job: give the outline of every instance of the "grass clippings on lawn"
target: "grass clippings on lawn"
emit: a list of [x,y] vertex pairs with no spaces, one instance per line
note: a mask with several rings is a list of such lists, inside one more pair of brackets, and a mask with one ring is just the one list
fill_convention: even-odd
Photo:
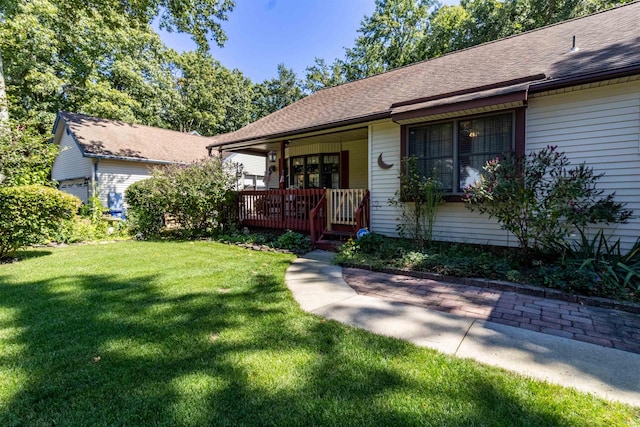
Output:
[[157,425],[180,426],[223,425],[571,425],[633,425],[640,416],[638,410],[567,389],[530,380],[466,360],[456,359],[400,341],[378,336],[301,312],[284,285],[284,272],[292,258],[288,255],[256,252],[209,242],[126,242],[107,245],[93,245],[31,251],[18,263],[0,265],[0,425]]

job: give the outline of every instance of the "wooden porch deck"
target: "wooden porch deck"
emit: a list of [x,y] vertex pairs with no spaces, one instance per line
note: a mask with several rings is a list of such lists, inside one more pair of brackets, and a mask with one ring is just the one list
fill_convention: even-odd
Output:
[[325,194],[325,190],[321,189],[311,190],[259,190],[241,191],[238,210],[239,220],[243,226],[278,229],[289,229],[299,231],[310,231],[309,220],[310,212]]
[[360,228],[369,228],[369,191],[364,189],[317,189],[287,190],[276,189],[272,190],[247,190],[239,192],[238,211],[238,219],[242,226],[275,229],[287,229],[310,234],[314,245],[317,241],[321,239],[324,232],[335,227],[341,227],[354,234]]

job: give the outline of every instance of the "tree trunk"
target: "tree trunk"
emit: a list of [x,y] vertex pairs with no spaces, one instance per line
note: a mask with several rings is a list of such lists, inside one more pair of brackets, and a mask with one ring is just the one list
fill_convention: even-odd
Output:
[[9,118],[7,98],[6,95],[5,83],[3,69],[2,55],[0,51],[0,130],[5,127],[8,123]]

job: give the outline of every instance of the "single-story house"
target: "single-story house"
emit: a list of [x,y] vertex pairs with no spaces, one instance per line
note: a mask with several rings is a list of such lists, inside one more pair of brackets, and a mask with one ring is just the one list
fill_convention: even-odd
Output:
[[[211,139],[192,133],[186,133],[65,112],[59,112],[53,128],[53,143],[59,146],[59,152],[52,167],[52,179],[58,182],[61,190],[77,196],[85,203],[96,190],[102,205],[116,211],[122,210],[123,196],[127,186],[151,176],[151,168],[174,163],[187,164],[208,157],[207,147]],[[265,155],[259,157],[236,153],[224,153],[225,160],[238,164],[238,189],[261,187],[265,172]]]
[[[598,173],[605,173],[598,186],[607,192],[616,192],[616,198],[636,213],[629,223],[610,226],[611,235],[622,239],[623,248],[629,248],[640,235],[640,17],[640,1],[619,7],[469,48],[342,85],[321,90],[236,131],[213,137],[209,150],[218,150],[275,154],[274,171],[267,184],[275,196],[269,200],[250,194],[241,199],[241,218],[247,225],[294,226],[312,231],[312,238],[318,239],[322,232],[340,225],[369,225],[372,231],[395,237],[398,214],[388,201],[398,189],[401,157],[416,156],[426,176],[436,170],[447,194],[448,202],[440,207],[433,237],[438,240],[496,245],[517,245],[516,239],[496,222],[466,209],[461,200],[464,186],[481,172],[485,162],[507,151],[526,154],[553,144],[566,153],[574,165],[585,161]],[[306,206],[300,209],[289,202],[300,198],[305,192],[321,194],[304,200]],[[325,215],[326,224],[317,223],[318,217]],[[294,222],[292,217],[303,218],[304,222]]]

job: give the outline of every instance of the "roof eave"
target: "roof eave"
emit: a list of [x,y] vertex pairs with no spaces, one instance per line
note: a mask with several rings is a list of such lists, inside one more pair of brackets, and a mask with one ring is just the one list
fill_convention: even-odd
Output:
[[472,94],[494,89],[504,88],[508,87],[545,79],[546,75],[543,73],[536,74],[494,83],[474,87],[446,93],[399,102],[397,102],[391,105],[392,110],[396,108],[406,106],[418,104],[426,102],[450,98],[461,95]]
[[511,105],[517,104],[522,105],[526,105],[528,93],[526,89],[520,89],[520,90],[509,93],[492,96],[484,97],[457,102],[448,103],[441,105],[433,106],[395,113],[392,116],[392,120],[397,123],[413,119],[417,119],[440,114],[452,113],[463,110],[474,109],[496,105],[504,104]]
[[142,163],[159,164],[167,165],[172,164],[188,164],[188,162],[180,161],[173,161],[153,159],[141,158],[122,156],[87,153],[83,154],[84,157],[100,159],[111,160],[129,161]]
[[391,110],[385,110],[385,111],[348,119],[335,121],[318,125],[296,129],[289,131],[265,135],[255,138],[246,138],[228,141],[220,143],[213,143],[207,146],[207,149],[211,150],[215,148],[221,149],[226,146],[234,144],[247,143],[253,144],[267,142],[274,139],[285,138],[301,134],[326,130],[344,126],[359,124],[383,119],[387,119],[391,117]]
[[61,112],[58,112],[56,116],[52,130],[52,134],[54,135],[56,134],[56,130],[58,126],[59,122],[62,117],[61,116]]
[[640,63],[636,63],[628,66],[583,74],[556,78],[537,83],[532,83],[529,88],[529,93],[536,93],[565,88],[582,84],[587,84],[600,81],[626,77],[631,76],[636,74],[640,74]]

